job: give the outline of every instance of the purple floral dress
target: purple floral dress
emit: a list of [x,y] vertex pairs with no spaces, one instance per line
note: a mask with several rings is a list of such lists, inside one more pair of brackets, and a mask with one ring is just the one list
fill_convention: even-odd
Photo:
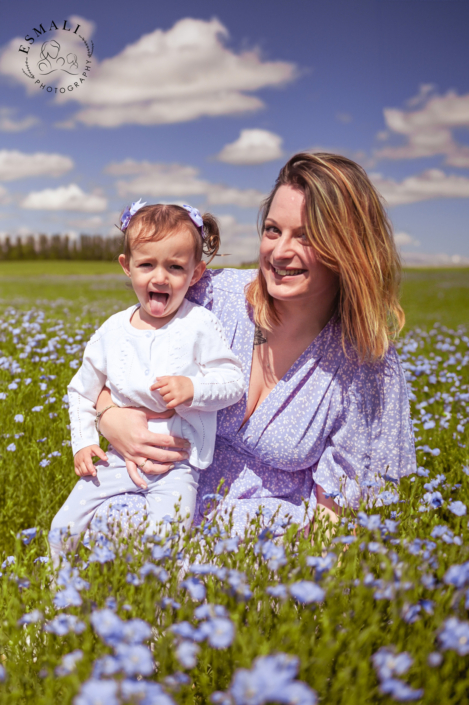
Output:
[[[216,448],[212,465],[201,473],[194,521],[197,525],[214,506],[213,497],[221,480],[228,493],[217,509],[233,511],[235,533],[241,534],[250,518],[263,506],[265,514],[276,513],[279,524],[290,520],[302,526],[311,522],[316,506],[315,484],[319,485],[341,505],[357,506],[371,484],[383,485],[383,475],[397,480],[416,470],[415,449],[405,380],[395,349],[391,346],[383,362],[360,365],[352,348],[345,354],[342,347],[340,322],[334,316],[242,427],[248,393],[237,404],[218,412]],[[245,299],[244,290],[255,274],[252,270],[209,270],[190,291],[187,298],[210,309],[220,320],[232,349],[242,362],[247,390],[249,386],[255,326],[250,308]],[[136,494],[121,498],[130,511],[144,511],[144,498]]]

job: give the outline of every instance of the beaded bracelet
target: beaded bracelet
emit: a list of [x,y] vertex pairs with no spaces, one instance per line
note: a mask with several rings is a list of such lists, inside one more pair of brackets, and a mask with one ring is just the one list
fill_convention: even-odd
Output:
[[101,437],[102,435],[101,431],[100,433],[99,424],[100,420],[104,413],[108,410],[112,408],[121,408],[114,404],[112,404],[106,407],[101,411],[96,414],[95,422],[95,426],[96,430]]

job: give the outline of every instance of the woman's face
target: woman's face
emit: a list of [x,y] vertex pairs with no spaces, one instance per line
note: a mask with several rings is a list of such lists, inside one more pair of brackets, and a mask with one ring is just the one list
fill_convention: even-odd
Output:
[[313,247],[309,244],[304,223],[304,208],[305,200],[302,191],[283,184],[276,192],[266,220],[260,248],[260,266],[266,281],[269,294],[275,299],[286,302],[290,301],[315,300],[322,295],[329,298],[334,296],[338,290],[339,282],[338,276],[318,260]]

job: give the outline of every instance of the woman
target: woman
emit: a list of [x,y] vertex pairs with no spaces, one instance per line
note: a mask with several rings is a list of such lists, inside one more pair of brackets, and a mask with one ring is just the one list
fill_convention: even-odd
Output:
[[[210,270],[190,292],[190,299],[211,309],[220,318],[234,353],[242,360],[248,392],[240,402],[218,413],[217,441],[213,463],[201,476],[194,522],[198,524],[213,505],[207,495],[214,495],[222,478],[228,493],[221,507],[233,511],[234,531],[240,533],[260,506],[277,513],[280,524],[289,519],[303,527],[311,523],[318,503],[336,520],[341,505],[356,507],[372,482],[382,485],[384,475],[397,479],[415,470],[415,453],[405,381],[392,340],[403,326],[404,314],[397,300],[400,265],[389,223],[379,197],[362,168],[350,160],[337,155],[300,153],[291,158],[282,170],[261,212],[260,270]],[[145,413],[140,410],[111,408],[100,418],[101,431],[125,458],[132,473],[137,465],[149,472],[165,472],[173,461],[186,457],[181,439],[157,436],[147,431]],[[109,405],[111,399],[105,389],[98,402],[98,411]]]

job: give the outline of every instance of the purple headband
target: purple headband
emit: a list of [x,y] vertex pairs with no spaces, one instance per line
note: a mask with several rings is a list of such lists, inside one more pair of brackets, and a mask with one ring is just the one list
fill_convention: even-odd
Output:
[[203,219],[198,209],[186,204],[183,204],[183,208],[187,211],[192,221],[198,230],[202,238],[205,239],[205,235],[204,228]]
[[[202,238],[205,239],[203,219],[198,209],[186,204],[183,204],[183,208],[188,212],[189,216],[199,232]],[[131,204],[131,206],[126,208],[121,218],[121,230],[125,231],[128,226],[132,216],[141,208],[146,205],[146,202],[142,202],[140,198],[139,201]]]

